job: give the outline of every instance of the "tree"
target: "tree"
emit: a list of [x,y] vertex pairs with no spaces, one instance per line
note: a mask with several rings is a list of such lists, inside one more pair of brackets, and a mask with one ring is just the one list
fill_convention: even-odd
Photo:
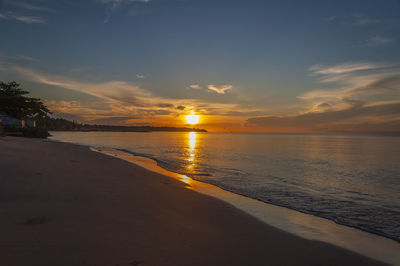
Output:
[[22,89],[19,84],[14,81],[6,83],[0,81],[0,113],[4,113],[9,116],[18,119],[44,119],[50,112],[44,104],[37,98],[28,97],[24,96],[30,93]]

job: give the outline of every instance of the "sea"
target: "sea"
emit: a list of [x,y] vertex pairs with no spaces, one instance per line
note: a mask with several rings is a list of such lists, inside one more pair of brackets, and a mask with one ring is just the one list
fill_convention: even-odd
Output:
[[195,180],[212,184],[226,190],[267,203],[284,207],[328,219],[340,224],[356,228],[400,242],[400,136],[352,135],[282,134],[167,132],[51,132],[53,140],[98,147],[105,147],[117,149],[139,156],[147,157],[156,161],[158,165],[170,171],[189,176]]

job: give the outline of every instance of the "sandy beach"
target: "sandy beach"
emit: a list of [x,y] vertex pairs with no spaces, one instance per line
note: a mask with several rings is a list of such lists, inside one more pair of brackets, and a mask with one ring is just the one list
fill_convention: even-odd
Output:
[[91,151],[88,147],[70,144],[23,138],[0,137],[0,265],[9,266],[40,265],[199,265],[383,265],[378,262],[338,247],[321,242],[306,240],[270,226],[218,199],[203,195],[187,188],[184,183],[166,176],[152,172],[128,162]]

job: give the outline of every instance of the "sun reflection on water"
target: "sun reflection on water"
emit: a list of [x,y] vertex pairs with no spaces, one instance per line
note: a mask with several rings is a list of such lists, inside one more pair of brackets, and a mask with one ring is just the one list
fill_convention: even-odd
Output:
[[194,168],[195,164],[195,160],[196,150],[195,151],[196,145],[197,133],[195,132],[191,132],[187,134],[188,148],[188,156],[187,161],[189,162],[188,167],[187,165],[188,170],[192,170]]

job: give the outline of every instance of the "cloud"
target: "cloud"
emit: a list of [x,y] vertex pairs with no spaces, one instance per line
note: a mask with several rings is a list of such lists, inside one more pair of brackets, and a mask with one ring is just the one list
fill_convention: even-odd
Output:
[[124,125],[131,124],[131,121],[140,117],[136,116],[131,116],[132,112],[124,112],[129,115],[120,116],[120,112],[112,113],[116,111],[115,106],[108,103],[102,102],[94,102],[83,104],[77,101],[46,101],[45,99],[44,103],[53,113],[51,117],[62,118],[81,123],[97,124],[108,125]]
[[326,19],[328,22],[332,22],[332,21],[336,20],[336,16],[329,16],[331,17],[327,17]]
[[356,25],[364,26],[365,25],[374,25],[383,23],[378,19],[372,19],[367,17],[367,16],[359,14],[355,14],[353,17],[354,21],[353,24]]
[[34,58],[29,56],[19,55],[4,55],[0,53],[0,59],[16,60],[19,61],[38,61],[38,60]]
[[332,104],[326,102],[323,102],[319,103],[313,106],[312,111],[315,112],[319,112],[328,110],[332,108]]
[[112,116],[114,117],[106,117],[97,119],[89,120],[84,121],[89,124],[106,125],[126,125],[130,124],[130,120],[136,120],[137,118],[138,117],[121,116],[123,117],[116,116]]
[[400,102],[393,103],[374,105],[369,106],[361,103],[355,103],[351,107],[344,110],[320,112],[311,112],[290,116],[279,117],[275,116],[259,117],[251,118],[247,120],[248,124],[254,126],[261,126],[272,131],[291,132],[351,132],[356,133],[360,132],[383,133],[400,133],[400,121],[399,117],[400,111]]
[[68,113],[74,115],[84,116],[100,114],[98,113],[101,112],[100,106],[96,106],[97,104],[98,103],[93,103],[85,105],[83,105],[78,101],[67,101],[63,100],[59,101],[44,100],[45,105],[49,107],[52,111],[56,111],[53,113]]
[[93,83],[81,82],[76,80],[63,77],[40,74],[30,69],[19,67],[14,67],[14,70],[32,80],[41,83],[61,87],[85,93],[102,99],[119,101],[124,103],[142,107],[148,104],[144,99],[150,99],[152,95],[148,92],[141,89],[137,86],[124,81],[111,81],[100,83]]
[[[140,3],[146,4],[150,2],[150,0],[97,0],[97,2],[98,2],[105,5],[106,7],[106,17],[104,21],[104,23],[108,23],[109,20],[111,16],[112,16],[124,5],[130,5]],[[135,15],[137,14],[133,14],[131,10],[130,15]]]
[[62,100],[60,101],[44,100],[45,105],[53,112],[52,117],[63,118],[70,120],[80,122],[84,122],[86,118],[101,117],[105,115],[103,111],[112,109],[107,104],[101,103],[102,104],[96,103],[83,104],[78,101],[68,101]]
[[214,114],[231,110],[239,110],[238,104],[229,104],[212,101],[188,98],[178,99],[158,96],[149,91],[143,89],[136,85],[129,82],[119,80],[99,82],[87,82],[72,78],[56,75],[43,74],[29,68],[21,67],[7,64],[9,65],[0,65],[0,70],[5,70],[8,72],[14,72],[23,80],[27,80],[38,83],[67,89],[90,95],[97,99],[83,105],[81,103],[61,101],[55,102],[48,101],[50,109],[59,113],[67,113],[73,115],[79,115],[85,119],[98,119],[107,116],[130,116],[141,117],[144,119],[155,116],[170,115],[181,115],[181,111],[185,109],[190,109],[195,110],[201,113]]
[[145,79],[147,76],[143,74],[139,73],[135,75],[137,76],[136,77],[139,79]]
[[161,103],[156,105],[158,106],[156,107],[165,108],[174,108],[174,105],[170,103]]
[[237,109],[235,110],[222,110],[218,111],[218,115],[225,116],[243,117],[256,116],[260,116],[265,114],[267,112],[263,109],[264,110],[254,110],[250,109],[242,110]]
[[189,86],[191,89],[201,89],[200,85],[196,84],[193,84]]
[[76,115],[68,113],[63,113],[58,111],[54,111],[54,109],[52,113],[50,116],[54,118],[61,118],[80,123],[83,123],[84,121],[84,117],[83,119],[80,115]]
[[55,10],[51,8],[45,7],[40,6],[26,3],[24,2],[13,1],[11,2],[6,2],[8,3],[15,6],[25,9],[35,11],[42,11],[51,12],[55,12]]
[[365,62],[359,62],[357,63],[345,63],[333,66],[331,66],[315,65],[310,67],[309,70],[313,72],[313,74],[319,74],[326,75],[335,74],[340,74],[363,70],[367,70],[374,69],[383,68],[391,66],[390,64],[381,64]]
[[152,0],[97,0],[101,3],[106,4],[110,4],[116,6],[117,6],[128,3],[132,3],[139,2],[144,3],[148,3]]
[[[306,111],[292,115],[255,117],[248,119],[248,125],[262,127],[269,131],[292,132],[394,132],[400,133],[400,69],[398,65],[385,63],[359,62],[352,62],[329,66],[320,65],[309,67],[313,75],[318,77],[322,84],[328,84],[328,88],[309,91],[297,97],[305,102]],[[392,101],[378,101],[377,99],[388,97],[389,94]]]
[[319,65],[311,67],[310,70],[313,71],[313,75],[319,75],[321,83],[330,83],[340,85],[332,89],[320,89],[307,92],[299,96],[298,98],[307,100],[324,99],[339,99],[348,98],[356,95],[365,94],[381,93],[387,91],[388,87],[396,87],[399,83],[398,79],[400,72],[398,65],[385,63],[380,63],[360,62],[358,63],[346,63],[333,66],[327,66]]
[[392,93],[399,94],[397,89],[400,84],[399,76],[400,70],[398,66],[393,64],[381,63],[360,62],[358,63],[346,63],[333,66],[324,66],[320,65],[311,67],[313,76],[318,76],[320,83],[329,85],[330,89],[318,89],[305,92],[297,97],[309,103],[309,108],[319,110],[322,108],[315,107],[322,102],[330,103],[333,109],[342,109],[349,108],[348,99],[357,99],[366,100],[366,98]]
[[393,42],[393,39],[387,38],[377,35],[372,37],[367,40],[367,46],[374,47],[375,47],[387,44]]
[[233,86],[231,85],[223,85],[219,86],[213,85],[209,85],[206,87],[210,90],[215,92],[219,94],[225,94],[226,91],[232,89]]
[[22,22],[31,24],[35,23],[44,24],[46,23],[44,19],[42,17],[34,16],[27,16],[19,15],[13,12],[9,11],[5,13],[0,13],[0,19],[10,20],[14,20]]
[[15,57],[15,59],[29,61],[38,61],[37,59],[29,56],[19,55]]
[[[219,86],[211,84],[207,86],[207,88],[208,90],[213,91],[219,94],[225,94],[226,91],[231,89],[234,87],[231,85],[223,85]],[[188,86],[190,87],[189,88],[197,90],[202,89],[202,87],[198,84],[192,84]]]
[[397,91],[399,90],[400,80],[400,71],[397,71],[393,72],[387,73],[387,77],[383,77],[377,80],[362,88],[360,88],[357,90],[361,92],[364,91],[370,91],[368,90],[377,91]]
[[358,63],[346,63],[333,66],[324,66],[320,65],[311,67],[310,70],[313,71],[313,75],[318,75],[322,83],[338,85],[330,89],[321,89],[309,91],[297,97],[317,104],[322,101],[336,103],[334,107],[344,107],[348,106],[345,100],[354,97],[360,97],[381,94],[389,92],[394,92],[398,93],[398,89],[400,85],[400,70],[398,66],[393,64],[383,63],[360,62]]

